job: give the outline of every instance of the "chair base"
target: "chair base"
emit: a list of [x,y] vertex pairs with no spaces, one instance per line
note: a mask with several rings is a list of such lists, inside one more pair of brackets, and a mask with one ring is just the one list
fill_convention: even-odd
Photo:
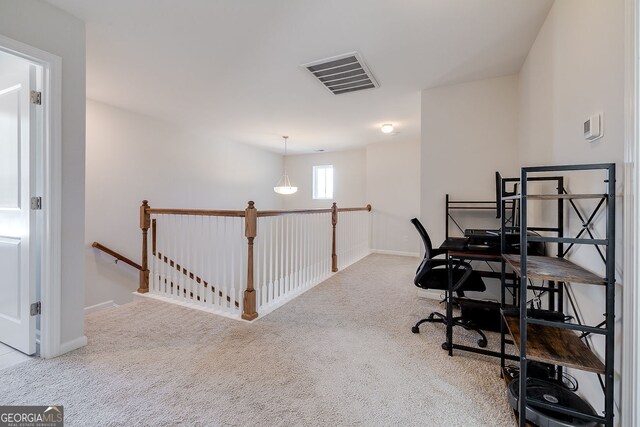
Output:
[[[462,326],[465,330],[474,331],[479,334],[481,338],[478,339],[477,343],[479,347],[483,348],[487,347],[488,342],[485,334],[478,328],[474,326],[470,322],[466,321],[461,317],[452,317],[452,326]],[[437,312],[432,312],[428,317],[417,322],[410,330],[415,334],[419,333],[419,326],[424,323],[438,323],[447,324],[447,319],[445,315]],[[441,345],[444,350],[449,350],[449,346],[446,342]]]

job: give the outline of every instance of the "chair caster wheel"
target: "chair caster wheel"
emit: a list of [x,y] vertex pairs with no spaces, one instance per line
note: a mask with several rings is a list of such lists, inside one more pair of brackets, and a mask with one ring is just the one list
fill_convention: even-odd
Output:
[[415,326],[414,325],[411,329],[411,330],[414,334],[418,334],[419,332],[419,327]]
[[487,340],[483,339],[479,339],[477,342],[478,346],[482,348],[486,348],[488,343],[487,344]]
[[450,346],[445,342],[446,343],[442,343],[441,348],[442,346],[442,349],[447,351],[450,350]]

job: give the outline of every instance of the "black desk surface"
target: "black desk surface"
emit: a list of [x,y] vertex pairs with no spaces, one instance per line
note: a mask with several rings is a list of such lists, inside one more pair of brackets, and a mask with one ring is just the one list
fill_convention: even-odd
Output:
[[449,250],[447,254],[451,257],[463,259],[483,260],[490,261],[495,261],[499,262],[502,261],[502,257],[501,253],[493,248],[489,250]]

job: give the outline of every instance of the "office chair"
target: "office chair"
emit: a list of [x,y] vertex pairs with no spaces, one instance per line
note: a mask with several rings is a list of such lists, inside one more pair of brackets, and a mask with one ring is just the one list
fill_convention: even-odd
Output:
[[[437,256],[445,254],[447,250],[434,249],[428,234],[418,219],[414,218],[410,221],[415,227],[423,240],[425,251],[424,257],[416,272],[414,283],[417,287],[424,289],[434,289],[448,291],[448,261],[444,259],[433,259]],[[481,292],[487,289],[479,273],[474,271],[469,263],[458,260],[451,260],[453,280],[452,290],[460,297],[464,297],[464,291],[476,291]],[[478,347],[486,347],[487,341],[485,334],[471,323],[459,316],[451,318],[453,326],[460,326],[467,330],[472,330],[478,333],[481,337],[478,341]],[[417,322],[411,329],[413,333],[419,333],[419,326],[424,323],[440,323],[447,324],[447,317],[439,312],[432,312],[428,317]],[[446,341],[443,345],[443,349],[448,350]]]

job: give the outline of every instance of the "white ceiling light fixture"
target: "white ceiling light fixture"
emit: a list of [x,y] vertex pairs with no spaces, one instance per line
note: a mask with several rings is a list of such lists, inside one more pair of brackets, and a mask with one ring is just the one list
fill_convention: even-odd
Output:
[[[291,185],[289,178],[286,172],[286,168],[284,168],[282,177],[274,188],[274,191],[279,194],[288,195],[293,194],[297,192],[298,188]],[[287,154],[287,142],[288,136],[283,136],[285,148],[284,151],[285,158]]]
[[394,126],[391,124],[383,124],[381,127],[381,129],[382,133],[389,134],[393,132],[394,130]]

